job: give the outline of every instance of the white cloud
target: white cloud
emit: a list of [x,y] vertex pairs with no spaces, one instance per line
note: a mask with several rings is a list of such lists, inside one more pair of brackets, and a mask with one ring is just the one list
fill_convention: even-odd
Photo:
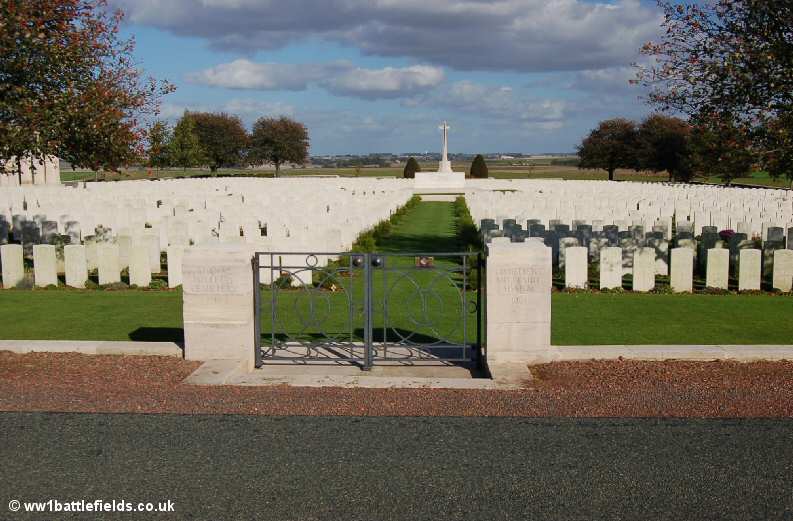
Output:
[[509,121],[526,125],[532,125],[544,129],[560,127],[565,119],[568,106],[567,102],[563,100],[547,99],[525,99],[516,94],[510,86],[490,86],[478,84],[468,81],[461,81],[452,84],[448,91],[434,98],[433,102],[458,110],[478,114],[491,119]]
[[437,67],[420,65],[399,68],[395,67],[387,67],[380,69],[367,69],[355,67],[348,62],[335,62],[323,64],[304,64],[258,63],[245,59],[238,59],[231,62],[219,65],[188,75],[188,80],[205,85],[236,89],[263,90],[303,90],[312,84],[320,86],[335,94],[369,99],[405,97],[429,90],[440,84],[444,78],[443,70]]
[[401,68],[388,67],[381,69],[367,69],[357,68],[351,69],[325,81],[323,85],[331,92],[335,94],[368,98],[390,98],[407,96],[436,87],[444,80],[444,74],[442,69],[436,67],[420,65]]
[[191,103],[172,101],[163,103],[160,113],[160,117],[173,122],[179,119],[185,111],[202,112],[224,112],[240,116],[244,123],[249,125],[258,118],[268,116],[272,117],[281,116],[293,117],[296,113],[296,109],[291,105],[279,102],[264,101],[246,98],[233,98],[221,104]]
[[256,63],[246,59],[238,59],[231,62],[222,64],[197,72],[189,74],[187,78],[193,82],[211,86],[238,89],[276,90],[304,90],[310,82],[319,79],[323,76],[323,71],[317,66],[292,64],[270,63]]
[[157,27],[180,35],[205,38],[215,48],[254,51],[279,48],[309,38],[318,38],[357,48],[367,54],[410,58],[460,70],[506,70],[526,72],[598,69],[626,65],[635,60],[642,44],[658,35],[662,16],[660,10],[636,0],[613,0],[594,3],[581,0],[363,0],[186,0],[113,0],[114,4],[124,8],[133,22]]

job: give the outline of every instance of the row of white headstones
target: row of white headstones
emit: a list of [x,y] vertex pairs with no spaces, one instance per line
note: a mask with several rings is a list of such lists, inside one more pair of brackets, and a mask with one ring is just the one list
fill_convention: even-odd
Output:
[[[18,284],[24,257],[33,258],[35,286],[47,286],[57,280],[57,273],[65,273],[67,284],[82,288],[88,271],[98,269],[99,284],[118,282],[120,272],[128,267],[130,283],[140,286],[149,285],[151,273],[161,272],[161,253],[166,252],[170,286],[179,285],[181,260],[185,247],[212,245],[244,245],[252,251],[305,252],[333,253],[346,251],[361,232],[386,219],[413,195],[409,185],[395,180],[347,179],[280,179],[276,180],[219,178],[209,179],[88,183],[75,187],[19,187],[0,189],[0,239],[9,235],[21,244],[2,245],[3,285],[9,288]],[[61,249],[51,244],[61,235],[69,235],[69,244]],[[327,263],[329,255],[319,255],[319,263]]]
[[[614,289],[623,288],[623,277],[627,272],[632,275],[632,291],[647,292],[656,290],[657,261],[655,248],[639,248],[633,252],[632,268],[625,270],[623,260],[623,249],[618,247],[606,247],[599,251],[599,289]],[[758,249],[743,249],[738,253],[736,267],[739,291],[761,291],[763,269],[763,252]],[[693,292],[694,250],[687,246],[670,249],[670,287],[673,292]],[[585,247],[570,247],[565,250],[564,276],[566,288],[582,289],[590,287],[589,274],[589,250]],[[705,288],[728,290],[730,274],[730,251],[722,248],[707,249]],[[784,292],[790,292],[793,288],[793,250],[773,250],[769,271],[772,288]],[[496,241],[509,239],[497,237]]]
[[[488,190],[471,190],[465,195],[474,220],[492,219],[500,226],[505,219],[513,219],[525,228],[528,220],[533,219],[548,227],[557,222],[573,229],[579,224],[589,224],[594,232],[602,231],[604,226],[615,225],[619,231],[628,231],[639,225],[644,231],[659,230],[665,237],[651,247],[643,247],[640,240],[630,248],[608,247],[604,239],[595,239],[587,246],[581,246],[576,238],[558,238],[557,268],[564,271],[566,287],[578,288],[588,287],[589,263],[599,264],[600,287],[604,289],[622,287],[623,274],[633,274],[633,290],[649,291],[655,288],[655,275],[670,275],[672,291],[691,291],[694,265],[699,252],[706,275],[706,287],[727,290],[731,264],[741,290],[759,290],[763,273],[769,278],[774,288],[789,292],[793,283],[793,241],[788,240],[787,249],[763,252],[750,246],[756,241],[767,241],[769,229],[779,228],[793,232],[793,190],[731,188],[710,186],[660,183],[619,183],[584,181],[490,181]],[[690,230],[698,237],[706,225],[746,234],[749,239],[738,251],[730,252],[725,241],[717,241],[716,248],[697,251],[697,240],[678,240],[679,248],[669,249],[673,228]]]

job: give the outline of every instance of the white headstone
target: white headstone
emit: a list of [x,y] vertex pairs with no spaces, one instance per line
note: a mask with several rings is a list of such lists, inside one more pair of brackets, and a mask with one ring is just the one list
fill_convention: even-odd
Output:
[[7,244],[5,245],[0,245],[0,264],[2,264],[3,289],[9,289],[17,287],[24,279],[23,247],[18,244]]
[[773,276],[773,288],[783,292],[790,292],[793,287],[793,250],[785,249],[781,249],[774,252]]
[[622,287],[623,269],[622,249],[618,247],[607,247],[600,250],[600,289],[616,289]]
[[65,281],[67,286],[80,289],[85,288],[85,284],[88,278],[88,273],[86,257],[86,247],[81,245],[67,245],[64,247],[65,269]]
[[[119,266],[122,270],[128,268],[130,265],[130,260],[133,248],[133,238],[129,235],[118,235],[117,239],[117,243],[119,247]],[[139,243],[137,247],[141,246]]]
[[655,261],[655,252],[654,248],[639,248],[634,251],[633,266],[633,291],[646,292],[655,290],[655,274],[656,270]]
[[675,248],[671,250],[671,272],[670,285],[673,292],[685,292],[689,293],[693,291],[693,265],[694,259],[693,254],[693,250],[689,248],[684,247],[680,248]]
[[151,277],[152,271],[150,264],[149,246],[148,241],[142,237],[136,237],[131,244],[129,263],[129,281],[130,285],[134,285],[140,287],[148,287],[151,283]]
[[182,275],[182,267],[185,248],[181,246],[170,246],[167,250],[167,264],[168,284],[169,288],[175,288],[182,285],[183,276]]
[[565,251],[565,283],[566,287],[584,289],[588,287],[588,249],[585,247],[568,247]]
[[121,271],[119,263],[119,249],[118,244],[112,243],[101,243],[97,245],[98,280],[100,285],[117,283],[121,281],[120,274]]
[[762,252],[758,249],[744,249],[739,251],[738,281],[740,291],[759,291],[761,287]]
[[729,275],[729,250],[724,248],[714,248],[708,250],[707,255],[706,285],[708,288],[721,289],[728,289]]
[[143,236],[149,257],[149,266],[152,274],[161,273],[161,261],[160,238],[158,234],[152,233],[145,233]]
[[56,250],[55,246],[42,244],[40,245],[33,245],[34,275],[35,286],[40,287],[45,287],[58,284]]

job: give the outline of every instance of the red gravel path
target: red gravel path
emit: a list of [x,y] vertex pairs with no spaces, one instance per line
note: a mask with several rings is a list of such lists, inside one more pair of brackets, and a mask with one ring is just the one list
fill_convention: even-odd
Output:
[[128,412],[151,413],[225,413],[283,415],[538,416],[622,417],[649,416],[693,417],[793,417],[793,362],[731,363],[601,361],[551,364],[533,367],[536,378],[520,391],[304,388],[274,387],[199,387],[180,383],[200,364],[172,358],[100,356],[40,353],[21,355],[0,351],[0,411]]

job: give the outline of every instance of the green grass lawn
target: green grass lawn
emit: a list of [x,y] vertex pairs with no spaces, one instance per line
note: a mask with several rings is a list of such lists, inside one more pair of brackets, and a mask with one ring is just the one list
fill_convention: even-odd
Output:
[[[553,295],[553,343],[559,345],[654,344],[792,344],[793,338],[793,298],[764,295],[696,295],[572,294],[558,293]],[[0,292],[1,339],[124,340],[175,341],[181,339],[181,292],[120,291],[116,292],[8,290]]]
[[561,293],[553,295],[552,336],[555,345],[664,344],[793,344],[793,297],[762,295],[684,295],[662,294],[612,294]]
[[[555,293],[553,297],[553,343],[559,345],[651,344],[793,344],[793,297],[766,295],[710,295]],[[89,291],[65,290],[0,290],[0,339],[124,340],[180,341],[182,336],[181,291]],[[382,324],[387,303],[390,325],[429,337],[448,334],[459,341],[460,332],[456,324],[461,308],[459,293],[460,273],[413,270],[414,256],[385,258],[385,269],[373,270],[374,324]],[[278,311],[285,319],[280,326],[311,337],[324,328],[332,334],[362,328],[362,319],[346,315],[348,295],[360,304],[363,296],[362,273],[353,277],[335,277],[349,292],[316,291],[310,301],[301,290],[285,290],[279,296]],[[460,247],[457,240],[452,204],[442,202],[425,202],[418,205],[394,226],[391,235],[378,246],[381,251],[388,253],[457,251]],[[439,327],[416,326],[415,320],[420,303],[414,282],[421,288],[433,287],[436,291],[428,296],[430,319]],[[262,291],[262,333],[270,332],[269,315],[270,289]],[[311,304],[323,323],[314,323],[300,332],[301,321],[295,314],[309,314]],[[459,269],[459,262],[437,257],[436,266],[446,269]],[[467,327],[475,327],[472,313]]]
[[76,340],[118,340],[173,341],[182,340],[182,291],[146,291],[134,290],[112,291],[68,290],[0,290],[0,339]]

